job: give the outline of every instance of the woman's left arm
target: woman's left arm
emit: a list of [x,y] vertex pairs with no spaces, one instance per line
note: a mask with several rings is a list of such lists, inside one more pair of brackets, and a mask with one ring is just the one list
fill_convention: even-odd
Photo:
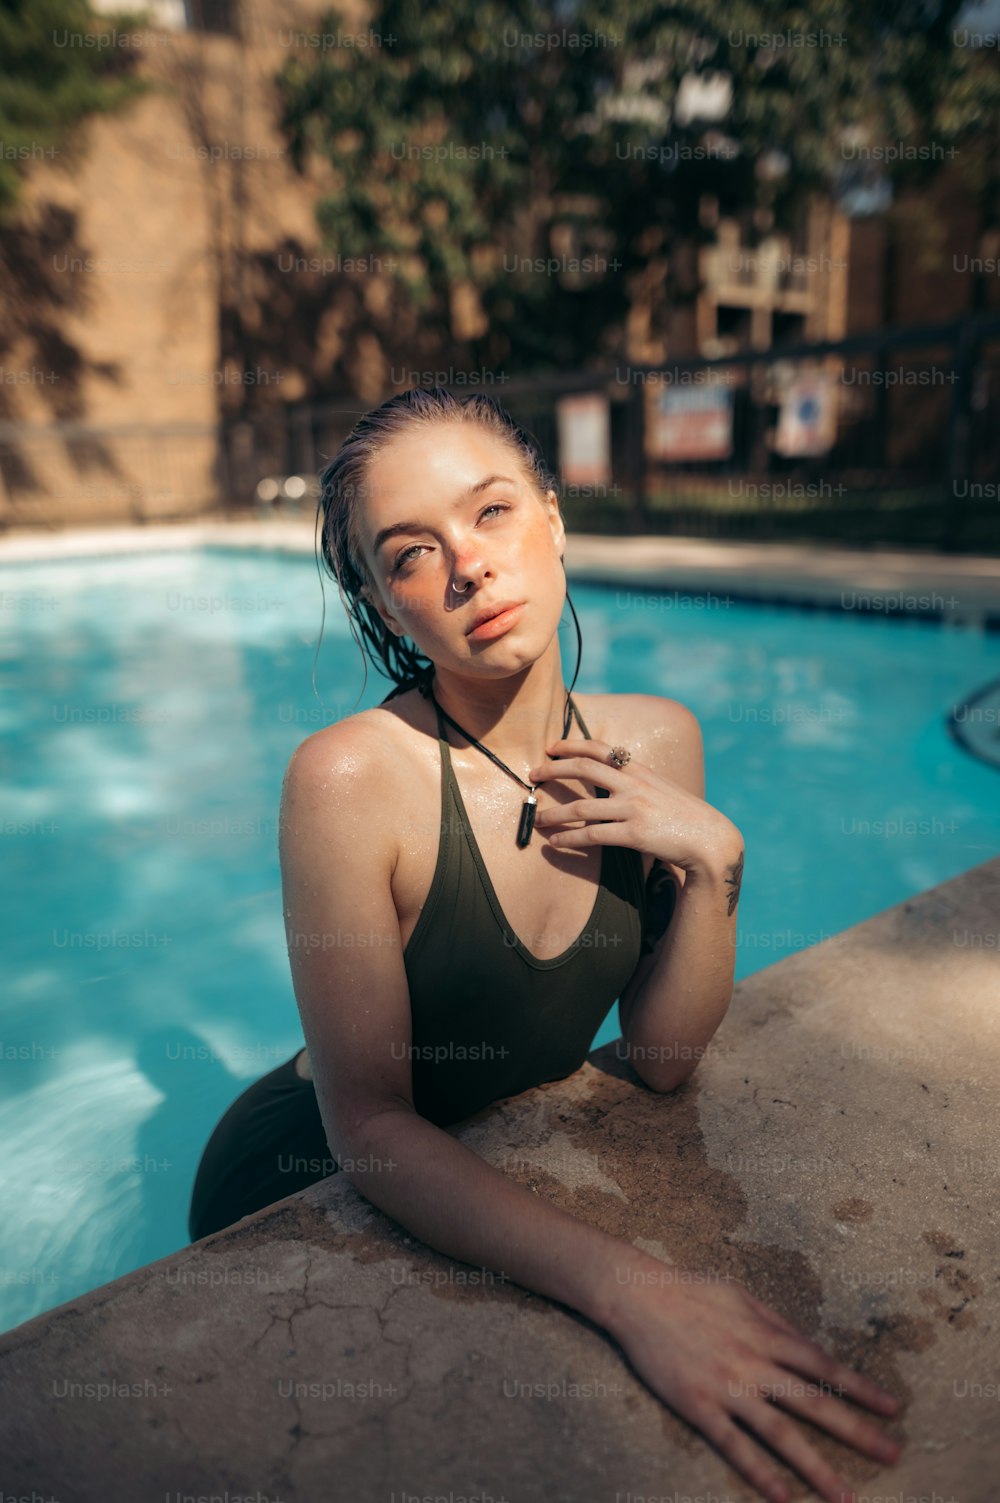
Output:
[[[582,848],[591,844],[618,843],[655,856],[647,883],[647,912],[642,955],[618,1002],[627,1056],[645,1083],[657,1091],[670,1091],[687,1079],[703,1056],[731,1001],[735,966],[736,914],[743,868],[743,837],[735,825],[704,800],[704,766],[701,730],[693,713],[675,702],[644,695],[649,736],[643,738],[645,762],[632,761],[621,770],[608,765],[609,743],[563,740],[547,748],[550,759],[532,774],[575,776],[608,789],[607,799],[583,799],[538,813],[535,827],[561,848]],[[572,830],[558,829],[570,820],[585,821]],[[668,734],[663,734],[662,716],[669,715]]]
[[[736,905],[743,864],[742,846],[738,853],[698,868],[686,868],[684,884],[677,886],[673,912],[650,954],[644,955],[618,1001],[625,1055],[644,1082],[657,1091],[671,1091],[688,1078],[704,1055],[732,1000],[735,967]],[[652,906],[656,901],[655,881],[661,869],[655,864],[650,876]]]

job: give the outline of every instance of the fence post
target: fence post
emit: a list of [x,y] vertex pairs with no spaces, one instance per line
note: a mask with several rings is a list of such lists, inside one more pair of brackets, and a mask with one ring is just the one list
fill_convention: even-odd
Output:
[[872,466],[878,473],[877,484],[882,484],[886,467],[887,435],[890,414],[888,373],[889,369],[888,348],[884,338],[880,337],[875,350],[874,373],[878,378],[874,405],[875,409],[874,428],[872,437],[871,458]]
[[133,524],[145,525],[148,519],[143,503],[144,492],[149,490],[148,477],[156,471],[156,439],[155,432],[145,431],[140,441],[146,444],[146,452],[140,472],[147,478],[147,484],[137,486],[135,493],[130,491],[130,503],[128,508]]
[[[979,330],[974,320],[967,318],[962,321],[956,342],[953,389],[948,428],[948,482],[950,490],[940,545],[943,551],[956,551],[965,509],[964,501],[968,494],[970,446],[972,423],[972,404],[973,378],[979,343]],[[958,494],[960,484],[964,487],[961,499]]]
[[224,448],[227,489],[224,505],[227,511],[247,509],[253,505],[253,486],[257,483],[253,465],[254,447],[254,430],[251,424],[242,419],[223,423],[222,429],[226,439]]
[[645,426],[644,417],[645,389],[644,382],[634,384],[629,397],[627,415],[627,468],[629,492],[629,501],[627,513],[627,524],[630,534],[640,534],[648,531],[646,495]]
[[[767,389],[770,382],[769,366],[763,362],[755,362],[747,368],[747,393],[749,438],[747,442],[747,460],[750,471],[755,474],[765,474],[770,472],[771,451],[767,442]],[[759,508],[755,508],[755,532],[759,525]]]
[[313,474],[316,470],[316,460],[314,440],[314,406],[310,403],[297,406],[291,409],[292,472]]

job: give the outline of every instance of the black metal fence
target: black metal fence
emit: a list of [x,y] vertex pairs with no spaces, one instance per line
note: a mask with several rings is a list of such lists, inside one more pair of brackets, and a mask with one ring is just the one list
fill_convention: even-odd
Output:
[[[1000,549],[1000,315],[991,315],[943,324],[854,335],[844,340],[703,359],[483,383],[539,441],[550,467],[563,479],[561,500],[569,527],[576,531],[674,534],[724,539],[805,539],[998,553]],[[312,509],[314,490],[294,485],[282,495],[275,482],[293,474],[313,478],[372,402],[293,403],[253,419],[224,425],[150,426],[100,429],[77,423],[36,428],[0,424],[0,525],[64,524],[68,521],[145,521],[276,505]],[[664,458],[651,446],[650,413],[656,392],[725,385],[731,394],[731,441],[723,458]],[[782,392],[796,374],[822,371],[837,391],[835,435],[829,448],[815,457],[790,458],[775,447]],[[560,397],[599,392],[608,398],[611,461],[605,478],[590,485],[566,484],[558,418]]]
[[225,450],[217,423],[194,424],[96,426],[76,421],[45,425],[0,424],[0,525],[8,527],[63,526],[69,523],[131,523],[198,516],[218,508],[227,491],[221,456]]
[[[538,440],[552,469],[562,475],[557,402],[566,395],[594,392],[609,398],[610,474],[589,487],[562,484],[562,508],[573,530],[753,539],[825,539],[860,545],[879,542],[915,547],[1000,553],[1000,316],[854,335],[842,340],[703,359],[483,384]],[[262,473],[316,473],[350,430],[364,406],[333,402],[301,404],[230,436],[228,449],[234,494],[250,495]],[[650,391],[713,385],[728,386],[732,404],[732,442],[726,458],[665,460],[649,452]],[[824,371],[837,393],[836,433],[831,448],[817,457],[787,458],[774,447],[783,387],[798,373]]]

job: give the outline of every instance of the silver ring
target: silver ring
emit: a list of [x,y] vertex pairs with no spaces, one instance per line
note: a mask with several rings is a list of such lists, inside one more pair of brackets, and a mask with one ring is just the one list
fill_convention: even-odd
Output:
[[620,746],[616,746],[611,749],[608,758],[609,764],[619,769],[624,767],[631,759],[631,755],[628,749]]

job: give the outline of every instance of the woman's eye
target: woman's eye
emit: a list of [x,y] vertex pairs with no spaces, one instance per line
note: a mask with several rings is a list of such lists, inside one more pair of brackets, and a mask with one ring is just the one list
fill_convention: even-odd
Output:
[[[425,545],[411,545],[399,554],[394,562],[394,568],[398,570],[410,561],[410,556]],[[480,520],[492,511],[505,512],[511,509],[510,505],[506,503],[489,503],[480,514]]]

